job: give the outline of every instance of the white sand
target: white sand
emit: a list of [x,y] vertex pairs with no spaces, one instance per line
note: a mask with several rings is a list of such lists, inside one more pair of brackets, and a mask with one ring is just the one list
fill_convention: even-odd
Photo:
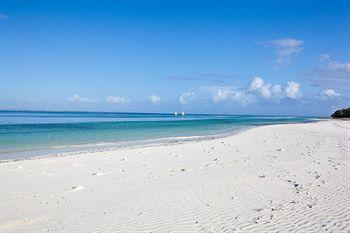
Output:
[[321,232],[350,232],[350,121],[330,121],[316,123],[281,125],[258,127],[236,135],[221,139],[167,146],[161,146],[90,153],[71,156],[18,161],[1,163],[1,232],[197,232],[274,232],[278,231]]

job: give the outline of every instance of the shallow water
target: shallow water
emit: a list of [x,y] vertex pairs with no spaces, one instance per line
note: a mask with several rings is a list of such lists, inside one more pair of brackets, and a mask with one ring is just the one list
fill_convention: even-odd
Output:
[[58,153],[64,151],[68,151],[81,150],[81,148],[92,148],[95,146],[101,148],[113,145],[125,145],[152,140],[167,139],[183,137],[217,135],[229,133],[239,129],[243,129],[249,127],[263,125],[315,121],[315,118],[303,117],[269,116],[218,115],[191,114],[183,116],[175,116],[171,114],[120,113],[86,112],[46,112],[22,111],[18,112],[10,111],[0,111],[0,159],[5,159],[23,157],[29,157],[47,153]]

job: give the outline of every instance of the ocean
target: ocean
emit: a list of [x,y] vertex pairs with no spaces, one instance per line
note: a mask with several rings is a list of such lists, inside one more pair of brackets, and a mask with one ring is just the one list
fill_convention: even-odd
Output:
[[0,160],[15,159],[44,155],[100,149],[107,149],[161,142],[178,142],[182,140],[200,139],[210,137],[217,137],[236,132],[254,126],[316,121],[316,118],[306,117],[229,115],[186,114],[186,115],[139,113],[90,112],[56,112],[34,111],[0,111]]

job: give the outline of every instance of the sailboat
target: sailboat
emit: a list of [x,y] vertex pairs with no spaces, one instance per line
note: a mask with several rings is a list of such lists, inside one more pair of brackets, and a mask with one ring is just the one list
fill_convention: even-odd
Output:
[[175,111],[174,114],[176,116],[179,114]]
[[184,111],[182,111],[181,114],[183,117],[185,115]]

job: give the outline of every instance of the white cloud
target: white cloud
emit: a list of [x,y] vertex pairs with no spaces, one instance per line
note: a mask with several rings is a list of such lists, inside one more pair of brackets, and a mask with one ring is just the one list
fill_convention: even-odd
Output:
[[249,89],[250,91],[254,91],[260,89],[264,84],[264,80],[259,77],[254,77],[251,81],[249,85]]
[[211,99],[215,102],[226,101],[230,101],[241,105],[244,106],[254,102],[254,96],[248,93],[244,89],[240,90],[236,90],[236,89],[230,86],[208,86],[200,88],[211,93]]
[[223,100],[227,99],[228,98],[233,94],[234,94],[234,91],[232,89],[228,88],[222,88],[224,89],[219,89],[215,90],[212,96],[213,101],[217,102]]
[[187,104],[195,99],[196,97],[194,92],[185,92],[184,94],[183,92],[179,98],[180,103],[185,104]]
[[254,77],[251,81],[248,86],[248,91],[253,93],[258,96],[264,98],[262,99],[271,100],[277,100],[284,97],[282,87],[278,84],[273,85],[271,84],[265,84],[264,80],[262,78],[258,77]]
[[74,95],[73,96],[69,98],[69,101],[73,102],[86,103],[90,103],[97,102],[96,100],[88,98],[82,97],[80,97],[80,96],[76,94]]
[[125,104],[129,102],[129,100],[123,97],[115,96],[108,96],[106,100],[107,100],[108,103],[115,104]]
[[273,85],[271,89],[271,91],[273,95],[278,97],[279,98],[281,97],[282,91],[282,87],[278,84],[274,85]]
[[328,85],[336,86],[343,89],[350,89],[350,62],[341,62],[333,60],[329,54],[323,54],[319,56],[318,63],[312,71],[307,74],[310,79],[312,80],[314,85],[321,86],[330,86]]
[[150,96],[149,99],[150,100],[152,104],[159,104],[159,103],[161,100],[162,99],[158,96],[154,94]]
[[300,53],[303,49],[302,44],[303,46],[303,42],[304,41],[291,38],[284,38],[280,39],[277,39],[269,41],[268,44],[274,46],[276,49],[276,54],[277,58],[276,59],[276,63],[280,65],[288,65],[292,62],[292,58],[296,55]]
[[254,77],[249,84],[248,89],[251,92],[253,92],[259,95],[264,98],[269,99],[271,96],[270,88],[272,86],[268,84],[266,86],[263,79],[259,77]]
[[247,93],[243,90],[239,91],[235,91],[232,95],[230,99],[234,102],[239,104],[243,106],[246,106],[255,102],[255,96],[251,95]]
[[331,98],[339,97],[340,95],[340,94],[336,92],[332,89],[328,89],[321,92],[322,96],[326,97]]
[[290,98],[293,99],[297,99],[301,97],[300,84],[296,82],[292,81],[288,82],[286,87],[285,90],[285,95]]
[[271,97],[271,90],[270,92],[271,85],[266,85],[262,87],[260,91],[261,92],[261,96],[266,99],[270,99]]
[[326,68],[330,70],[337,71],[350,71],[350,62],[344,63],[342,63],[332,60],[330,55],[328,54],[323,54],[319,56],[319,61],[322,65],[323,68]]
[[220,86],[202,87],[205,91],[209,91],[211,93],[211,97],[214,102],[217,102],[226,100],[243,105],[248,105],[257,102],[278,102],[283,99],[299,99],[302,95],[300,89],[300,84],[293,81],[288,82],[284,89],[278,84],[273,85],[265,82],[262,78],[258,77],[254,77],[248,84],[245,88],[239,89],[228,86]]

